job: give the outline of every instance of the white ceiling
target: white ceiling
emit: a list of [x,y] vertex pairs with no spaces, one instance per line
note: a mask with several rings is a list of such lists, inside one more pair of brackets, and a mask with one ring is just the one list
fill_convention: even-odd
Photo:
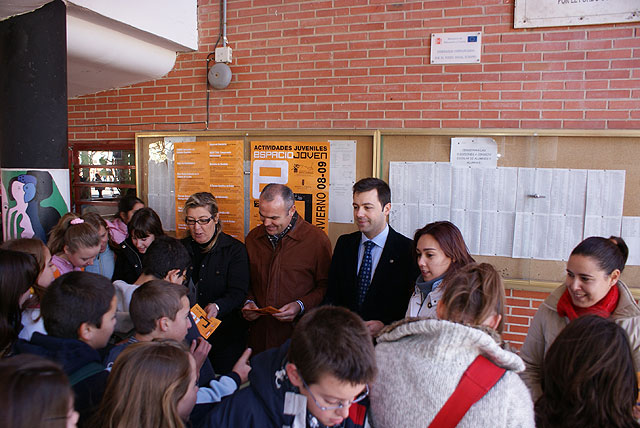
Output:
[[[164,76],[173,68],[177,52],[197,50],[197,0],[65,0],[67,8],[67,77],[69,98],[155,79]],[[0,20],[35,10],[49,2],[41,0],[0,0]]]

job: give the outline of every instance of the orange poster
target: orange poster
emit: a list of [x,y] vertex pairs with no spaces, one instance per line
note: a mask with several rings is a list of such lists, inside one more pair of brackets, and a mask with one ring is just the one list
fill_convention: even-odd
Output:
[[296,209],[303,218],[328,233],[329,174],[330,142],[291,142],[269,141],[253,141],[251,145],[251,184],[250,229],[260,224],[258,205],[259,194],[268,183],[276,183],[285,184],[294,191]]
[[176,222],[176,234],[179,239],[187,235],[187,227],[184,221],[184,215],[183,210],[184,204],[191,194],[208,190],[210,178],[208,159],[208,142],[197,141],[195,142],[178,142],[174,143],[175,162],[174,165],[175,174]]
[[244,141],[216,141],[209,143],[210,191],[215,197],[218,202],[220,217],[224,232],[244,242]]
[[185,215],[183,211],[184,204],[191,194],[198,192],[208,191],[213,194],[218,202],[220,218],[225,232],[240,240],[244,240],[244,174],[243,170],[244,154],[244,146],[243,141],[199,141],[195,142],[183,142],[175,143],[176,215],[176,233],[179,238],[186,236],[188,229],[184,222]]

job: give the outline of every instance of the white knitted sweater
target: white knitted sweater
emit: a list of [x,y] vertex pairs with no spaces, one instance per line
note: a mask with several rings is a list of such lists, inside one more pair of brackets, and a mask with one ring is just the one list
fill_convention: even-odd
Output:
[[379,336],[376,355],[379,372],[376,382],[371,389],[372,426],[376,428],[406,428],[415,427],[426,428],[455,389],[463,373],[479,354],[507,370],[504,375],[490,391],[470,408],[458,426],[472,428],[535,427],[533,406],[529,391],[516,373],[524,370],[524,363],[517,355],[501,348],[490,335],[478,329],[442,320],[422,319],[407,321]]

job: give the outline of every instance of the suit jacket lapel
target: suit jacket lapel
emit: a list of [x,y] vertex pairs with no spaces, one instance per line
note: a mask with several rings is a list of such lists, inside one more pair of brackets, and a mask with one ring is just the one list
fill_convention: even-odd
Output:
[[388,236],[380,258],[374,273],[369,290],[370,290],[376,285],[378,281],[384,281],[389,279],[389,275],[387,274],[387,270],[394,264],[390,261],[395,258],[394,251],[394,237],[393,235],[394,231],[390,228]]
[[361,240],[361,233],[359,232],[353,235],[354,239],[349,242],[350,247],[347,252],[349,259],[346,264],[350,267],[349,277],[353,278],[354,283],[355,283],[357,287],[358,263],[358,257],[359,247]]

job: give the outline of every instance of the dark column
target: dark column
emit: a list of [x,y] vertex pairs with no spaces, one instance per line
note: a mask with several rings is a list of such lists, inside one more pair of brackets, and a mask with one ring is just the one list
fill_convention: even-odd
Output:
[[0,167],[2,171],[2,218],[4,238],[37,236],[46,241],[46,234],[66,210],[69,197],[69,180],[67,148],[66,15],[66,7],[62,1],[56,0],[37,10],[0,22]]

